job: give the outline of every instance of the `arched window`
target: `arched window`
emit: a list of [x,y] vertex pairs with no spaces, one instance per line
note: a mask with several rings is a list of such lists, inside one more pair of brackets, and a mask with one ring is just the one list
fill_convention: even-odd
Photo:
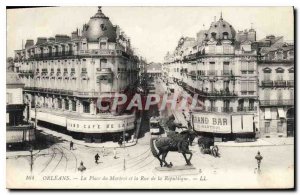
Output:
[[228,32],[223,32],[223,39],[228,39]]

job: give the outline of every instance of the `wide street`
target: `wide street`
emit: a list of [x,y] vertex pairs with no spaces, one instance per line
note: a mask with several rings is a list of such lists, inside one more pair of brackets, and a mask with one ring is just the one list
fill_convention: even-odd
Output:
[[[195,176],[204,177],[206,181],[203,187],[209,187],[216,183],[224,184],[227,188],[232,187],[241,187],[244,180],[250,186],[274,186],[276,187],[285,186],[285,183],[292,183],[293,179],[294,163],[294,144],[287,144],[263,146],[245,146],[239,147],[238,144],[232,146],[220,145],[220,157],[216,158],[207,154],[201,154],[196,139],[190,149],[193,153],[193,157],[191,161],[195,169],[188,170],[159,172],[154,167],[159,167],[159,163],[157,159],[153,157],[149,145],[151,136],[149,132],[149,121],[144,121],[141,128],[142,136],[135,145],[129,147],[116,149],[116,160],[114,157],[114,147],[102,147],[98,144],[93,147],[77,144],[74,145],[74,150],[69,150],[69,141],[62,138],[53,136],[46,133],[42,133],[40,138],[44,145],[40,150],[33,150],[33,170],[32,175],[39,177],[43,177],[44,181],[50,180],[52,176],[72,175],[76,179],[82,175],[78,169],[82,161],[86,169],[83,175],[96,177],[114,175],[164,175],[192,177]],[[26,151],[21,152],[7,152],[7,168],[10,174],[16,174],[25,176],[30,175],[30,153]],[[185,161],[182,155],[176,152],[170,152],[167,157],[166,160],[176,166],[184,165]],[[263,158],[261,165],[262,174],[257,174],[257,163],[255,156],[259,150]],[[180,112],[174,112],[178,121],[184,124],[186,123]],[[101,156],[98,164],[95,163],[94,157],[97,153]],[[150,116],[143,117],[149,120]],[[163,89],[160,85],[157,89]]]

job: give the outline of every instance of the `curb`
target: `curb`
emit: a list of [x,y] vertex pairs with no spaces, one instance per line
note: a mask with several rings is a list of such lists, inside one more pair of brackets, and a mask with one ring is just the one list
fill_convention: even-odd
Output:
[[295,144],[285,144],[275,145],[277,144],[269,145],[240,145],[242,146],[237,145],[233,146],[234,145],[227,145],[229,146],[225,145],[221,145],[215,144],[219,147],[265,147],[280,146],[290,146]]

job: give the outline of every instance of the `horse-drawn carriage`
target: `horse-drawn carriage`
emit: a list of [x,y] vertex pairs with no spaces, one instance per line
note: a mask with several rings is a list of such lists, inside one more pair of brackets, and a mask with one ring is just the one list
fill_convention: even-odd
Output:
[[219,151],[218,146],[214,145],[214,139],[209,137],[200,137],[198,140],[198,144],[200,148],[200,152],[203,154],[210,154],[214,156],[214,157],[218,157],[219,155]]

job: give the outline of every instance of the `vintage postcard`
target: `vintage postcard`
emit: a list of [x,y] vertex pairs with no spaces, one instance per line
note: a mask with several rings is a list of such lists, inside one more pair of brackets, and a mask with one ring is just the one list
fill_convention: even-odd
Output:
[[31,7],[25,8],[7,7],[6,122],[6,183],[8,189],[294,189],[295,176],[294,139],[295,126],[294,49],[294,7],[93,7]]

